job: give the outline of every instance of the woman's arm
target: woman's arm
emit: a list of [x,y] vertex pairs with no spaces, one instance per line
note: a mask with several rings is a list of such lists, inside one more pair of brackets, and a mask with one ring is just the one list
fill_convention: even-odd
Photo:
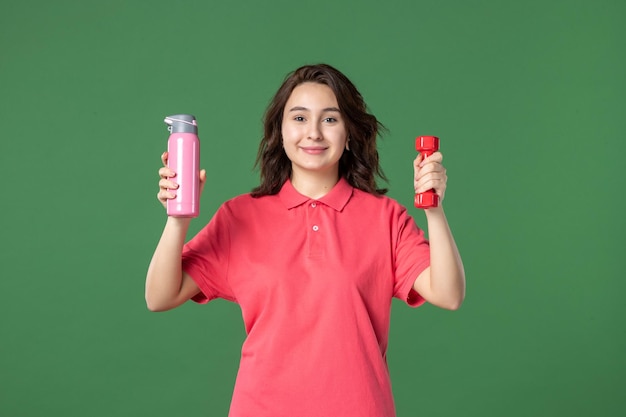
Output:
[[447,180],[446,169],[441,165],[442,154],[438,151],[423,161],[421,155],[414,160],[414,187],[417,194],[433,188],[439,196],[440,203],[438,207],[425,210],[427,220],[430,245],[430,267],[424,270],[415,281],[413,288],[428,302],[439,307],[452,310],[458,309],[464,300],[466,287],[464,267],[441,203],[445,194]]
[[146,277],[145,296],[147,306],[150,311],[165,311],[179,306],[198,293],[199,289],[191,277],[182,270],[181,260],[183,247],[190,220],[189,218],[180,218],[168,217],[166,225],[150,263]]
[[[191,277],[182,270],[182,250],[191,219],[183,218],[168,217],[164,230],[150,263],[146,277],[145,296],[148,309],[152,311],[164,311],[177,307],[195,295],[200,291]],[[159,192],[157,197],[165,208],[166,201],[176,197],[175,190],[179,187],[172,179],[176,174],[167,167],[167,152],[162,155],[163,166],[159,171]],[[200,173],[200,187],[202,191],[206,178],[206,173],[203,169]]]

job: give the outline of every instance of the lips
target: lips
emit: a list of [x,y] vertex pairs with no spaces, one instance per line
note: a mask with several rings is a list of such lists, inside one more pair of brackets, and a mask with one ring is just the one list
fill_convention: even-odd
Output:
[[301,150],[306,153],[311,154],[319,154],[323,152],[327,149],[329,149],[326,147],[301,147]]

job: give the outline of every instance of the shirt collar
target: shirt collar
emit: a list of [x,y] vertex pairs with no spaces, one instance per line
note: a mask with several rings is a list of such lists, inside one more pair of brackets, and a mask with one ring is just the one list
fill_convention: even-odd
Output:
[[[337,184],[324,196],[316,201],[318,201],[338,211],[342,211],[352,195],[353,192],[353,188],[342,176]],[[312,199],[299,193],[293,186],[289,178],[283,185],[278,195],[288,210],[312,200]]]

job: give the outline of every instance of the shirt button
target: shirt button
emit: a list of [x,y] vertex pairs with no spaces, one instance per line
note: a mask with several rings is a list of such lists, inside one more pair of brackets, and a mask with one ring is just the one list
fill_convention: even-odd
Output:
[[319,229],[320,228],[316,225],[315,224],[312,228],[313,231],[318,231]]
[[316,203],[311,203],[311,207],[314,208],[316,207]]

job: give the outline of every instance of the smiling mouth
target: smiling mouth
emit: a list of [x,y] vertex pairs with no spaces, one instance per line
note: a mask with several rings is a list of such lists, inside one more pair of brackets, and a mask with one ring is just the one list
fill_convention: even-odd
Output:
[[304,147],[300,148],[306,153],[313,154],[317,154],[321,153],[327,149],[328,148],[322,147]]

